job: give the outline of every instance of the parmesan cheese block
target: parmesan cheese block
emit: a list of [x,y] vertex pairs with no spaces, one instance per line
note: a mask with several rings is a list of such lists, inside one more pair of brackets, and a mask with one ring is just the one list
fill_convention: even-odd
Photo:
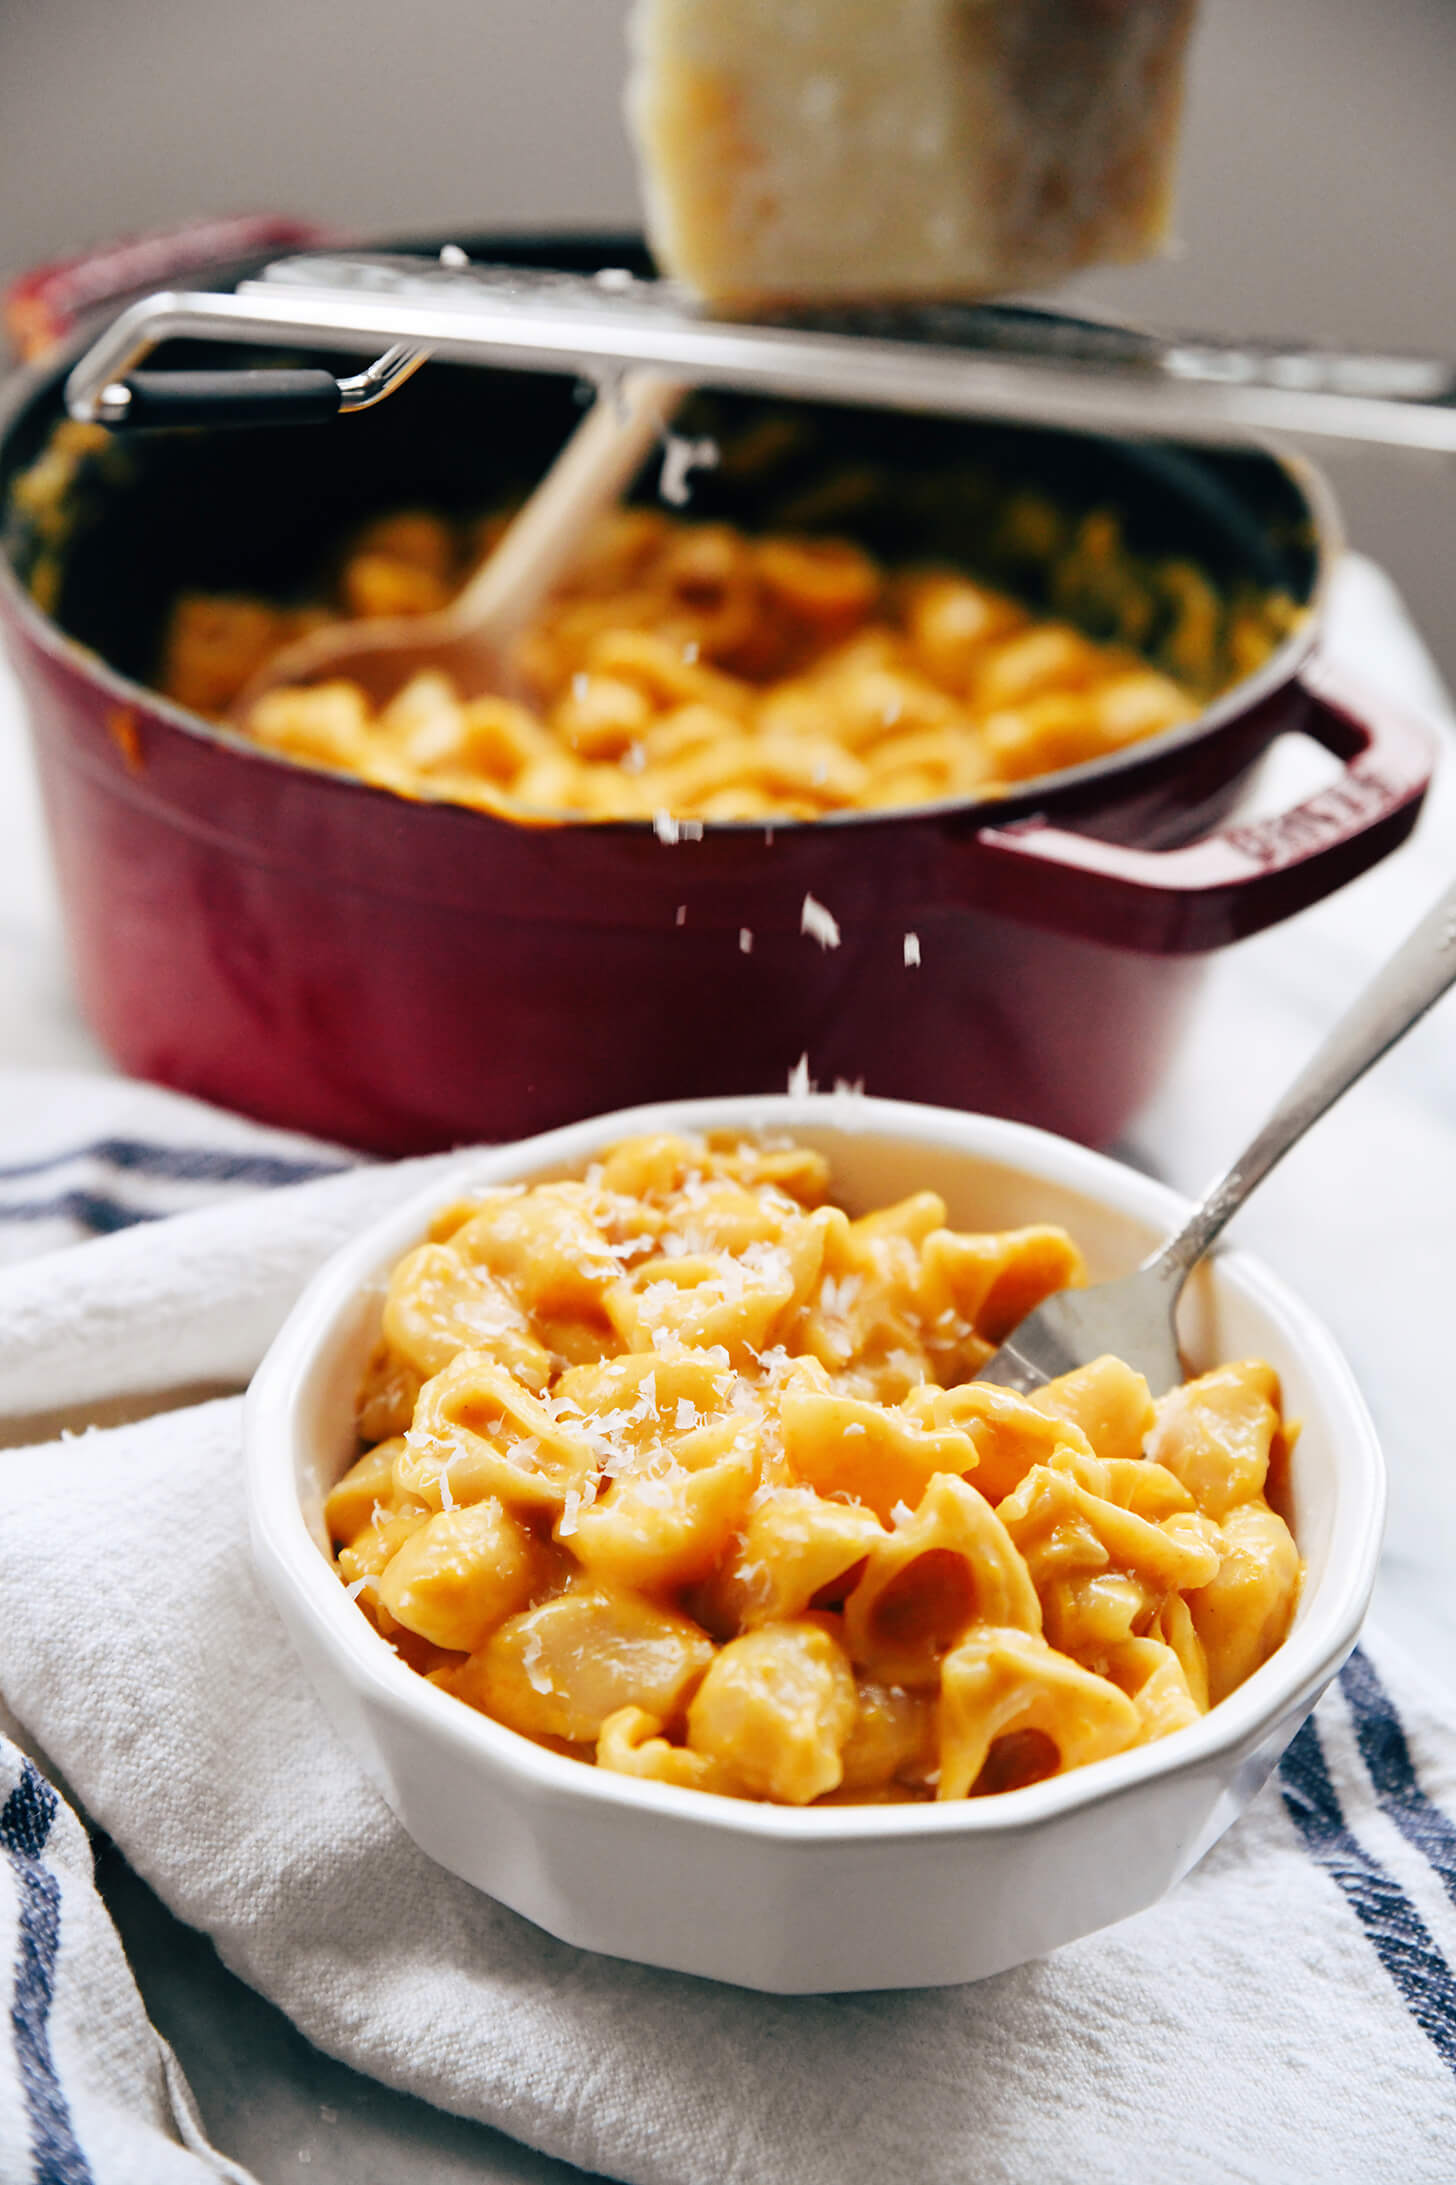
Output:
[[1182,63],[1196,0],[635,0],[628,111],[643,170],[650,236],[662,268],[713,301],[733,308],[812,302],[971,298],[1048,282],[1087,264],[1143,258],[1166,239],[1182,91]]

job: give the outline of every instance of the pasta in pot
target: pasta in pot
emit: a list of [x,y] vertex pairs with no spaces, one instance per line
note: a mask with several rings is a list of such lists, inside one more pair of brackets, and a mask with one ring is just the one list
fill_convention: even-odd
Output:
[[394,1270],[358,1409],[365,1449],[326,1501],[338,1571],[362,1611],[411,1666],[464,1703],[563,1753],[642,1780],[780,1803],[917,1801],[991,1795],[1177,1732],[1242,1683],[1285,1638],[1303,1569],[1277,1501],[1290,1445],[1273,1369],[1256,1361],[1222,1365],[1153,1402],[1140,1374],[1106,1357],[1025,1398],[972,1379],[1011,1316],[1084,1273],[1074,1242],[1055,1228],[961,1235],[930,1191],[856,1218],[834,1201],[823,1158],[793,1143],[712,1135],[625,1140],[577,1179],[492,1190],[449,1208]]
[[[569,580],[514,643],[507,669],[512,695],[462,699],[442,674],[422,672],[380,711],[346,680],[268,693],[250,711],[247,730],[268,749],[415,797],[451,800],[516,819],[804,819],[972,796],[1095,759],[1194,718],[1216,682],[1248,669],[1277,643],[1289,605],[1264,600],[1225,614],[1217,594],[1192,566],[1169,564],[1157,574],[1168,616],[1166,672],[1131,649],[1151,609],[1108,519],[1087,518],[1060,569],[1066,596],[1128,628],[1129,642],[1094,641],[1068,619],[1037,617],[1007,594],[950,569],[888,570],[847,538],[764,536],[633,507],[600,521]],[[204,713],[221,714],[273,652],[331,616],[320,608],[276,609],[256,599],[186,595],[175,608],[157,681],[169,697]],[[337,596],[346,614],[414,614],[445,605],[464,572],[465,549],[442,520],[410,514],[373,525],[345,560]],[[499,522],[474,535],[475,550],[499,534]]]

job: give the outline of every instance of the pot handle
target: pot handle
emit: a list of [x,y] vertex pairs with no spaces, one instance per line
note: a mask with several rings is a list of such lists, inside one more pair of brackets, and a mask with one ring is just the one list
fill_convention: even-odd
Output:
[[176,285],[187,277],[202,277],[233,262],[318,247],[338,240],[336,232],[312,222],[273,213],[200,218],[152,233],[99,244],[71,258],[44,265],[22,274],[0,293],[0,319],[15,355],[23,362],[35,362],[91,315],[144,292]]
[[1256,933],[1314,904],[1380,861],[1410,834],[1428,787],[1437,753],[1433,731],[1377,694],[1354,691],[1326,660],[1308,663],[1299,680],[1304,712],[1293,724],[1347,763],[1340,778],[1298,805],[1271,817],[1230,824],[1199,841],[1168,851],[1145,851],[1053,826],[1038,817],[978,831],[979,900],[1025,922],[1071,936],[1154,955],[1203,953]]

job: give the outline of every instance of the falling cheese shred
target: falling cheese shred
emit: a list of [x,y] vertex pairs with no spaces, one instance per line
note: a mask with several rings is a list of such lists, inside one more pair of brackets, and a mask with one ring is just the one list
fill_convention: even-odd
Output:
[[801,909],[801,932],[815,940],[825,950],[839,947],[841,940],[840,926],[832,913],[810,893],[805,893]]

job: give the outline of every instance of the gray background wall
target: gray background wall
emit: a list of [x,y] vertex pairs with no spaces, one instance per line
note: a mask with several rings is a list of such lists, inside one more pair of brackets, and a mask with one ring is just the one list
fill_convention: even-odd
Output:
[[[141,0],[0,0],[0,275],[93,238],[204,211],[260,206],[307,212],[366,229],[619,222],[634,217],[636,193],[619,115],[625,0]],[[1191,79],[1180,255],[1152,267],[1094,275],[1071,291],[1153,322],[1219,331],[1282,334],[1456,352],[1456,280],[1451,247],[1456,174],[1456,0],[1206,0]],[[1353,538],[1397,573],[1449,677],[1456,677],[1456,468],[1364,454],[1333,465]]]

